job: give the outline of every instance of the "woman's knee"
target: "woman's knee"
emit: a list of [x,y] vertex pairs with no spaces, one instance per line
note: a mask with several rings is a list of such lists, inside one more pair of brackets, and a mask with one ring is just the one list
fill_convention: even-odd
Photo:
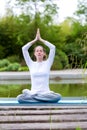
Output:
[[36,95],[34,98],[41,101],[50,102],[57,102],[61,99],[61,95],[57,93],[55,93],[51,92],[53,93],[40,94]]
[[23,94],[21,94],[17,96],[17,101],[19,102],[23,101],[24,97],[23,98]]

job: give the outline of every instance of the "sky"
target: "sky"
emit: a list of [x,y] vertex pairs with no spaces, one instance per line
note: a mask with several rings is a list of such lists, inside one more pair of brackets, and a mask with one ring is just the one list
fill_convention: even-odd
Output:
[[[59,21],[60,22],[64,21],[65,18],[69,16],[70,17],[74,16],[73,15],[73,14],[77,8],[77,1],[79,0],[54,0],[56,4],[58,4],[59,9],[60,7],[58,16],[59,18],[58,17]],[[6,0],[0,0],[0,16],[3,16],[5,13]]]

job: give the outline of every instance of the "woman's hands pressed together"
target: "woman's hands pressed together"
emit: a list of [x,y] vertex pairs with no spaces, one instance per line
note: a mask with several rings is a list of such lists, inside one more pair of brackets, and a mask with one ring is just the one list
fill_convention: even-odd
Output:
[[40,40],[39,41],[43,42],[43,40],[40,35],[40,29],[38,27],[35,39],[36,41]]
[[37,40],[40,40],[40,31],[38,27],[36,35]]

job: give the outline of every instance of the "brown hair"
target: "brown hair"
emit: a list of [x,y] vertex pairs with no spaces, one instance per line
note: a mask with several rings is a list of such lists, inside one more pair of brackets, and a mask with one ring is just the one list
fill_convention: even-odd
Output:
[[[44,61],[47,59],[46,50],[43,46],[39,45],[41,47],[42,47],[45,54],[43,58]],[[36,61],[36,58],[34,54],[33,55],[33,60]],[[34,51],[35,53],[35,49],[38,47],[37,45],[34,49]]]

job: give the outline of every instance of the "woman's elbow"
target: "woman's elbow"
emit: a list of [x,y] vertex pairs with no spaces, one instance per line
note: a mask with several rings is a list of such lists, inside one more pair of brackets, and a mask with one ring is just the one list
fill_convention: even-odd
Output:
[[55,47],[57,46],[53,45],[54,46],[54,50],[57,48]]
[[52,50],[56,51],[54,50],[56,50],[56,46],[54,45],[53,44]]
[[22,52],[25,52],[26,50],[25,46],[22,47]]

